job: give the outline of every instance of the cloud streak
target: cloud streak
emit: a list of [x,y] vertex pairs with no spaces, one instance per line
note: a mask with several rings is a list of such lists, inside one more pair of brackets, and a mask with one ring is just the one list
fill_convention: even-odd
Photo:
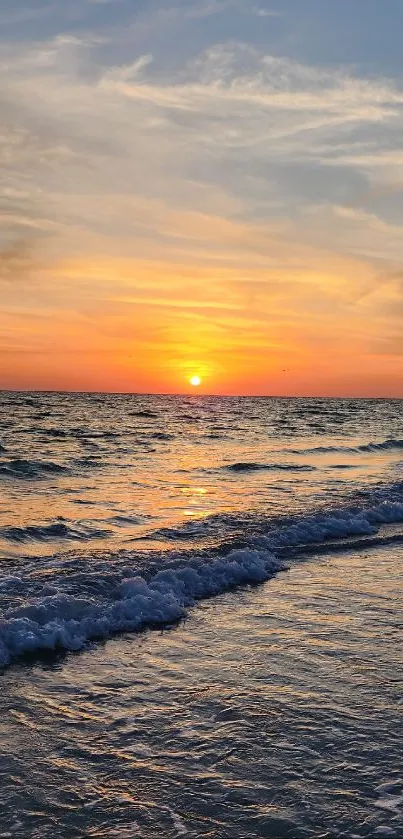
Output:
[[35,246],[32,240],[28,239],[20,239],[4,247],[0,252],[0,283],[9,283],[20,282],[26,279],[30,276],[36,265],[35,252]]

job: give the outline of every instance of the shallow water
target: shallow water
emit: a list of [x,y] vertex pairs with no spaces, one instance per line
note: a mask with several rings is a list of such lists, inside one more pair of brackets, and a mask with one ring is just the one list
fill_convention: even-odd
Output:
[[401,652],[403,549],[384,547],[365,551],[341,552],[293,563],[291,568],[258,588],[230,592],[196,606],[186,621],[168,630],[123,636],[66,658],[15,666],[3,675],[0,711],[3,747],[0,826],[4,834],[19,837],[127,837],[213,837],[217,839],[245,839],[251,837],[359,837],[403,835],[402,724],[403,693]]

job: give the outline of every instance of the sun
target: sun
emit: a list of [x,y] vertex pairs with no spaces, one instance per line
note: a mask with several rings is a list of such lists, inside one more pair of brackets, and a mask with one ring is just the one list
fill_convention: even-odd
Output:
[[201,384],[201,380],[202,381],[200,377],[196,375],[193,375],[189,380],[190,384],[195,387],[197,387]]

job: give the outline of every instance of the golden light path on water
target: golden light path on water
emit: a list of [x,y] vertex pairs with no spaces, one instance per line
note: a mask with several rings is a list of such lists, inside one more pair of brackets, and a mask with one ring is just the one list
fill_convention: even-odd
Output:
[[113,549],[135,546],[139,538],[166,544],[166,529],[180,529],[184,521],[192,519],[192,528],[181,534],[181,545],[187,533],[192,544],[217,534],[222,537],[241,526],[250,514],[268,517],[306,511],[313,506],[340,500],[358,488],[375,486],[382,480],[399,480],[401,451],[392,441],[401,437],[401,410],[399,402],[335,400],[239,399],[201,396],[197,387],[186,397],[38,394],[3,394],[0,403],[0,474],[3,505],[0,510],[0,556],[51,553],[72,548]]

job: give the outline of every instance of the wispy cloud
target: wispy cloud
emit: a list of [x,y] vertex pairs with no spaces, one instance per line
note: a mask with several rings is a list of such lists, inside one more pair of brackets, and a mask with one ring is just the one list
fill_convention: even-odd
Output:
[[259,7],[252,7],[251,12],[261,18],[280,17],[282,13],[277,10],[270,9]]
[[7,246],[0,250],[0,282],[12,283],[16,281],[18,282],[28,277],[36,265],[35,254],[35,246],[32,240],[26,239],[21,239],[13,242]]

